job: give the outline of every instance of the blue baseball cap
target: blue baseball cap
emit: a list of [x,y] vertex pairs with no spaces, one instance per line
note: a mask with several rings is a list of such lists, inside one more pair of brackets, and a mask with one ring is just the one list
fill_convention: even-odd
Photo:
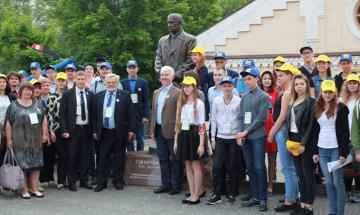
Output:
[[104,62],[100,65],[100,69],[103,67],[108,67],[106,68],[112,69],[112,65],[108,62]]
[[68,64],[67,64],[65,68],[65,70],[71,69],[76,70],[76,65],[72,63]]
[[22,77],[27,77],[28,75],[26,71],[24,70],[20,70],[18,73],[19,76]]
[[129,60],[127,63],[127,67],[137,67],[138,66],[137,61],[133,60]]
[[250,59],[245,59],[244,61],[243,59],[242,65],[243,69],[245,67],[250,68],[255,67],[255,63],[254,60]]
[[224,52],[217,52],[216,54],[215,52],[214,59],[220,58],[226,60],[227,58],[226,53]]
[[36,69],[41,67],[40,63],[36,62],[32,62],[30,65],[30,69]]
[[224,76],[221,81],[220,84],[229,83],[234,84],[233,78],[230,76]]
[[350,54],[342,54],[340,57],[340,62],[343,61],[351,61],[352,63],[352,55]]
[[260,72],[257,68],[253,67],[251,68],[249,68],[244,71],[243,71],[239,74],[243,77],[248,76],[246,75],[251,75],[255,77],[260,77]]

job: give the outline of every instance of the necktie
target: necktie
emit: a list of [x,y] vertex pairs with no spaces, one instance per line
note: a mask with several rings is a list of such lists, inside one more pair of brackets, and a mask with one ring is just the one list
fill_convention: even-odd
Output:
[[[109,95],[106,105],[106,108],[110,107],[111,105],[112,98],[113,92],[110,92]],[[109,128],[109,122],[110,118],[109,117],[105,117],[104,126],[105,128]]]
[[84,122],[86,119],[85,108],[84,93],[83,91],[80,91],[80,96],[81,112],[81,118]]

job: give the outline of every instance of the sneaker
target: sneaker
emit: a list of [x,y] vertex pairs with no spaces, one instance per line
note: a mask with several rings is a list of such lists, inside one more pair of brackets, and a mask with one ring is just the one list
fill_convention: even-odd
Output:
[[209,205],[214,205],[222,202],[221,197],[220,195],[212,194],[212,197],[208,200],[206,204]]
[[268,209],[267,205],[267,201],[263,200],[261,200],[259,206],[259,211],[262,212],[266,212]]
[[234,204],[235,202],[235,197],[233,195],[229,195],[228,197],[228,201],[227,204]]
[[49,188],[50,184],[49,182],[45,182],[40,184],[42,185],[41,186],[44,188]]
[[242,205],[242,207],[247,207],[258,206],[260,205],[260,201],[258,199],[252,198],[248,201],[244,202],[240,205]]
[[313,210],[311,210],[307,208],[306,208],[304,212],[305,215],[313,215]]
[[58,190],[63,191],[65,190],[65,188],[63,184],[58,184],[57,187]]
[[304,215],[305,213],[305,208],[298,207],[295,211],[291,212],[290,215]]
[[250,201],[251,197],[252,198],[251,194],[249,194],[245,195],[245,196],[241,198],[241,201]]

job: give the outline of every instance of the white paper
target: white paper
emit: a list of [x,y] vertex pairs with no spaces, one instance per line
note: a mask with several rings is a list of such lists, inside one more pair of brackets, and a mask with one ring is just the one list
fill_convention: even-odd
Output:
[[341,168],[346,165],[352,162],[353,160],[353,158],[351,154],[350,153],[347,157],[347,158],[344,164],[340,165],[339,160],[330,162],[327,163],[329,173],[330,172],[332,172],[340,168]]
[[31,123],[32,124],[37,124],[38,122],[38,118],[36,113],[30,113],[29,115]]
[[107,118],[111,118],[113,114],[113,108],[111,107],[107,107],[105,110],[105,117]]
[[132,93],[131,96],[132,101],[134,104],[138,103],[138,97],[137,93]]

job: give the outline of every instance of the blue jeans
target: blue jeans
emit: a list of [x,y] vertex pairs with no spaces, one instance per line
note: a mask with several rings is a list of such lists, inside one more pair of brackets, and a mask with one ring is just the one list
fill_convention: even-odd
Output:
[[328,162],[339,160],[339,152],[338,148],[330,149],[319,148],[319,156],[321,169],[324,176],[325,177],[326,189],[330,211],[331,214],[343,215],[345,210],[345,199],[346,194],[344,180],[344,172],[342,168],[330,173],[328,170],[327,165]]
[[281,168],[281,172],[283,173],[285,180],[285,200],[288,201],[294,201],[298,198],[299,194],[298,185],[298,181],[295,166],[293,161],[292,154],[287,150],[286,145],[286,125],[283,125],[280,129],[276,134],[275,137],[277,144],[278,152],[280,160]]
[[178,160],[175,160],[175,157],[173,149],[174,143],[174,139],[167,139],[162,135],[161,126],[156,125],[155,129],[155,133],[157,148],[157,157],[158,155],[160,165],[162,186],[170,188],[174,190],[181,190],[183,175],[183,169],[182,162]]
[[[144,127],[142,121],[138,121],[137,119],[136,124],[136,128],[135,135],[136,133],[136,138],[137,148],[136,146],[137,151],[143,151],[144,149]],[[133,140],[129,140],[127,144],[127,151],[134,151],[134,140],[132,139]]]
[[265,154],[266,136],[258,138],[250,139],[246,139],[243,146],[243,154],[245,161],[247,169],[247,173],[249,177],[250,181],[250,187],[252,199],[253,198],[260,200],[267,200],[267,173],[265,163]]

